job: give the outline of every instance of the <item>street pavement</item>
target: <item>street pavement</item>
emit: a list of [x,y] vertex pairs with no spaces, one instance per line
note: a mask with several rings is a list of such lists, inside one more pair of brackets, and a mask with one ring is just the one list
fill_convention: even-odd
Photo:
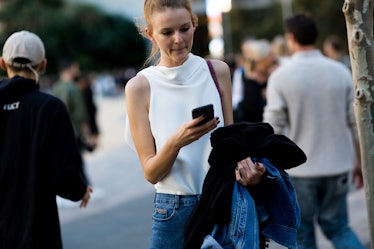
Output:
[[[87,208],[80,209],[78,204],[58,198],[59,209],[64,249],[145,249],[149,246],[151,230],[154,188],[151,184],[145,181],[137,156],[124,142],[125,112],[125,101],[122,93],[114,97],[98,97],[96,101],[98,106],[98,121],[101,132],[100,139],[100,144],[96,151],[84,155],[87,174],[93,186],[94,192]],[[364,189],[352,191],[349,196],[349,207],[351,226],[368,249],[370,241]],[[319,249],[333,249],[332,245],[325,239],[319,230],[317,230]],[[285,248],[271,241],[269,249],[278,249]]]

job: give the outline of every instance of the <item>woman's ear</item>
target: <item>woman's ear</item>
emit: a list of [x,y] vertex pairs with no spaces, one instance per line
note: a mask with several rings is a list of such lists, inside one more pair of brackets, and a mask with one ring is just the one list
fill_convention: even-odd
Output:
[[145,28],[145,33],[147,37],[150,41],[154,42],[154,39],[152,35],[152,31],[148,28]]

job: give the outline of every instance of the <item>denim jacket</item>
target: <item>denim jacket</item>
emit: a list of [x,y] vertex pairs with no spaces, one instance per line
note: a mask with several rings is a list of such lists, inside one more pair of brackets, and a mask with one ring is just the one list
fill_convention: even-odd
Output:
[[219,248],[228,249],[243,249],[248,248],[259,249],[259,229],[255,203],[246,188],[236,182],[234,186],[233,193],[231,215],[231,220],[229,224],[219,225],[215,225],[212,234],[206,237],[201,248],[204,249],[221,249]]
[[[231,214],[231,222],[227,225],[222,225],[216,224],[211,235],[206,236],[201,249],[232,249],[230,248],[240,249],[251,248],[256,249],[260,248],[259,233],[288,248],[297,248],[296,235],[298,227],[300,223],[300,211],[296,196],[296,193],[290,180],[286,172],[273,166],[268,159],[255,159],[254,157],[253,161],[262,162],[266,168],[266,173],[264,181],[268,183],[261,186],[261,198],[256,194],[256,200],[252,197],[250,191],[235,181],[233,192]],[[264,228],[259,231],[259,223],[265,222]]]

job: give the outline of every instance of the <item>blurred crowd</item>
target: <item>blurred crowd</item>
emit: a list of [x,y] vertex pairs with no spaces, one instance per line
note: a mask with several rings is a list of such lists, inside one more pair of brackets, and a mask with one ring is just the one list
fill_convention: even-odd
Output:
[[[277,34],[271,39],[261,38],[257,38],[249,35],[242,40],[240,49],[240,53],[233,55],[229,55],[224,59],[229,66],[231,71],[233,88],[232,87],[233,96],[232,96],[234,116],[234,121],[262,122],[263,110],[266,104],[266,92],[267,82],[270,75],[277,67],[285,63],[290,59],[291,55],[287,45],[287,42],[283,34]],[[320,49],[324,55],[334,60],[341,62],[350,69],[350,60],[348,52],[347,42],[341,37],[335,34],[332,34],[324,38]]]

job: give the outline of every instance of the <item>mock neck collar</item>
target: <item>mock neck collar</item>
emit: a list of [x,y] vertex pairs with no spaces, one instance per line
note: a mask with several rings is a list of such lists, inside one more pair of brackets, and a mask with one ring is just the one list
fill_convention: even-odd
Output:
[[179,66],[174,67],[156,66],[152,66],[152,69],[157,77],[163,78],[180,85],[183,85],[187,83],[192,74],[194,74],[200,67],[201,62],[200,57],[196,56],[191,53],[190,53],[187,60],[181,65]]

